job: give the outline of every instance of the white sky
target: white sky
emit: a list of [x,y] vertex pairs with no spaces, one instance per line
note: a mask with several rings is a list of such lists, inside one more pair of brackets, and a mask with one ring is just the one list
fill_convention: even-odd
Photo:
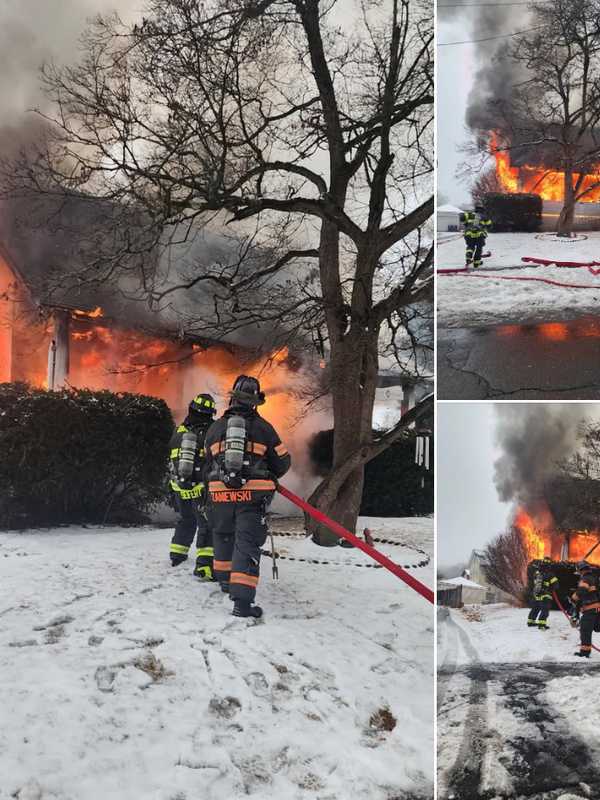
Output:
[[474,49],[472,45],[439,46],[445,42],[461,41],[470,38],[471,26],[460,18],[450,22],[438,22],[437,40],[438,44],[437,56],[438,60],[437,85],[438,177],[438,192],[445,202],[449,202],[460,207],[469,202],[470,198],[467,185],[458,183],[454,173],[464,156],[456,150],[467,138],[465,119],[467,100],[471,87],[475,68]]
[[448,566],[467,561],[472,550],[483,547],[496,535],[506,529],[512,506],[499,501],[493,480],[494,463],[501,453],[494,444],[495,418],[494,403],[454,403],[442,402],[437,404],[437,506],[438,560],[440,567]]

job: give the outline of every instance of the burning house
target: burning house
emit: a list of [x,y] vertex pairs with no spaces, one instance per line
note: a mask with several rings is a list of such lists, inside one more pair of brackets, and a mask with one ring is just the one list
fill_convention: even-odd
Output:
[[[98,218],[90,210],[77,204],[75,208],[61,208],[52,220],[46,213],[40,225],[19,224],[25,212],[17,205],[0,213],[0,383],[21,381],[40,388],[59,389],[66,386],[147,394],[164,399],[177,419],[183,416],[190,397],[202,390],[213,394],[222,408],[235,377],[242,372],[258,375],[268,398],[263,411],[285,438],[300,474],[315,476],[306,445],[308,438],[329,424],[329,413],[305,414],[301,397],[308,385],[319,386],[327,362],[277,346],[274,331],[242,329],[229,338],[218,338],[199,328],[197,308],[207,301],[207,290],[195,287],[169,295],[169,303],[157,309],[150,306],[145,295],[133,281],[79,280],[82,241],[99,229],[102,235],[110,228],[110,215]],[[390,418],[406,411],[430,389],[430,385],[400,374],[385,362],[381,373],[375,415],[384,424],[394,424]],[[191,246],[171,248],[169,267],[177,273],[178,283],[187,283],[195,259],[225,263],[232,258],[231,239],[203,231]],[[99,238],[89,238],[93,247],[104,247]],[[141,274],[149,274],[143,263],[137,267]],[[115,247],[114,234],[109,246]]]
[[547,509],[541,508],[531,514],[523,508],[519,508],[513,523],[520,533],[531,561],[542,559],[546,556],[550,556],[554,561],[571,562],[586,560],[600,566],[600,530],[584,530],[562,529],[555,524],[551,513]]
[[600,483],[591,461],[586,460],[585,440],[586,425],[596,408],[582,404],[551,404],[545,405],[525,404],[517,407],[496,408],[496,442],[500,449],[500,455],[495,464],[495,482],[500,500],[514,505],[511,527],[522,547],[516,547],[509,554],[515,569],[519,571],[517,583],[524,587],[531,578],[533,565],[549,556],[554,563],[564,595],[573,583],[576,563],[584,559],[600,567],[600,520],[599,513]]
[[[57,389],[67,386],[147,394],[165,399],[176,418],[182,415],[191,396],[199,391],[210,391],[223,403],[236,375],[245,371],[258,373],[268,396],[264,414],[285,432],[298,417],[297,389],[302,371],[320,372],[317,364],[302,361],[277,343],[267,332],[243,331],[236,337],[217,340],[199,329],[197,308],[207,301],[207,291],[175,291],[161,308],[152,308],[135,281],[77,280],[83,232],[90,232],[86,247],[100,247],[108,228],[107,217],[78,203],[72,208],[62,208],[45,224],[33,225],[18,222],[23,216],[23,206],[4,207],[0,219],[0,382],[22,381],[41,388]],[[192,257],[215,261],[231,258],[231,241],[210,232],[200,234],[193,243]],[[190,262],[190,247],[174,249],[169,267],[176,272],[179,283],[185,283]],[[146,270],[142,263],[140,275],[156,274],[154,263]],[[151,262],[151,252],[138,256]],[[109,246],[115,247],[115,235],[112,231]]]
[[[565,175],[555,148],[538,144],[534,146],[520,144],[517,138],[510,141],[503,141],[494,132],[490,136],[489,150],[495,161],[496,178],[501,191],[508,194],[526,193],[539,195],[543,199],[542,231],[554,231],[563,206],[565,194]],[[578,193],[580,200],[575,206],[574,229],[583,230],[600,230],[600,159],[597,165],[589,164],[585,173],[582,177]],[[572,178],[574,184],[580,179],[580,175],[574,174]],[[590,143],[590,150],[598,150],[596,146]]]

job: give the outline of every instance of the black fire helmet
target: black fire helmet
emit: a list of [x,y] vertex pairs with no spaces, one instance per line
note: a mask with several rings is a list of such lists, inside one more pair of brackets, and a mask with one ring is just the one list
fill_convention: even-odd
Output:
[[576,569],[579,574],[584,574],[589,572],[593,570],[592,566],[586,561],[577,562]]
[[189,405],[189,413],[193,415],[204,415],[214,417],[216,413],[216,404],[212,395],[206,393],[202,393],[195,396]]
[[243,406],[254,407],[265,403],[265,395],[261,390],[259,380],[253,377],[244,375],[240,375],[236,379],[230,393],[230,405],[239,405]]

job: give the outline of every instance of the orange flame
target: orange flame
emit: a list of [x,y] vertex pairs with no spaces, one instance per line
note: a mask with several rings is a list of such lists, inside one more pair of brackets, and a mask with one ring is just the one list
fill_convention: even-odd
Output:
[[103,316],[103,311],[101,307],[96,307],[95,309],[90,311],[78,310],[74,310],[73,313],[76,316],[81,317],[85,317],[93,319],[98,318]]
[[[496,174],[499,182],[506,193],[513,194],[521,192],[539,194],[544,200],[562,202],[564,199],[564,186],[565,176],[564,172],[546,169],[531,165],[524,165],[516,168],[511,165],[510,153],[503,147],[497,134],[493,131],[490,135],[490,153],[494,156],[496,164]],[[600,173],[591,173],[583,177],[578,193],[582,195],[580,202],[600,202]],[[579,174],[573,173],[573,184],[580,179]]]
[[586,558],[591,563],[600,565],[600,544],[591,555],[587,555],[600,539],[600,531],[574,531],[562,532],[557,529],[547,508],[541,507],[531,514],[523,508],[518,508],[514,521],[514,525],[520,532],[526,547],[530,560],[540,559],[548,555],[555,561],[563,560],[577,561]]

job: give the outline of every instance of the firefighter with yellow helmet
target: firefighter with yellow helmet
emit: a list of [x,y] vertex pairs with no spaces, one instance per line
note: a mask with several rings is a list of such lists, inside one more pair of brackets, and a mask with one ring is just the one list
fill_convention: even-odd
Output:
[[205,454],[204,446],[206,433],[211,424],[216,413],[215,399],[209,394],[198,394],[190,403],[187,416],[182,424],[178,426],[170,442],[170,487],[175,507],[179,515],[170,546],[170,558],[172,566],[176,566],[186,561],[196,533],[196,559],[194,575],[204,581],[213,581],[213,559],[214,555],[212,537],[205,513],[206,494],[204,482]]
[[482,266],[483,250],[492,223],[483,206],[477,205],[474,211],[469,211],[465,212],[460,215],[460,221],[463,225],[466,248],[466,265],[467,269],[471,265],[475,268]]

